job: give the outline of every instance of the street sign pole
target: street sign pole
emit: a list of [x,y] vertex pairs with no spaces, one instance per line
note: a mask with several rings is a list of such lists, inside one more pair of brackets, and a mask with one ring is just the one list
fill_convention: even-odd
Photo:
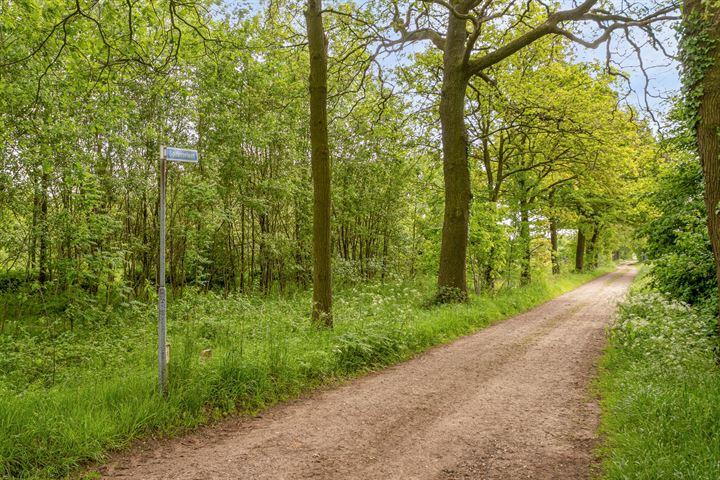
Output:
[[160,190],[159,213],[160,232],[159,259],[158,303],[158,368],[159,388],[160,392],[165,393],[167,384],[167,344],[166,339],[167,327],[166,323],[167,305],[165,279],[165,249],[166,245],[165,230],[166,184],[167,162],[165,152],[165,145],[160,145]]
[[159,242],[159,267],[158,290],[158,371],[159,391],[164,394],[167,390],[168,374],[169,348],[167,341],[167,301],[165,279],[166,216],[167,161],[194,163],[198,163],[198,151],[171,147],[160,145],[160,178],[159,221],[160,225]]

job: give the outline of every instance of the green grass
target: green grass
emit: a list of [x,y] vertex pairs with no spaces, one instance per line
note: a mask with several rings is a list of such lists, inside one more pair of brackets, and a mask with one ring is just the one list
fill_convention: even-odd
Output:
[[[335,382],[409,358],[430,347],[453,340],[561,294],[596,276],[600,273],[568,274],[490,296],[473,297],[470,304],[425,309],[421,306],[432,290],[430,286],[377,285],[341,291],[335,298],[335,330],[317,330],[308,323],[309,293],[284,299],[192,293],[171,301],[168,320],[171,346],[169,394],[164,399],[156,393],[156,330],[154,306],[133,305],[110,311],[90,303],[59,316],[39,319],[31,328],[13,324],[10,335],[0,336],[0,478],[60,478],[82,471],[84,465],[102,461],[109,451],[123,448],[142,437],[174,435],[229,414],[254,412],[323,384]],[[74,330],[69,332],[67,315],[73,315]]]
[[611,332],[609,348],[603,358],[599,384],[601,395],[603,445],[600,450],[605,479],[660,479],[715,480],[720,479],[720,370],[715,361],[713,349],[718,339],[713,334],[715,318],[711,315],[670,300],[658,294],[635,291],[621,307],[621,313]]

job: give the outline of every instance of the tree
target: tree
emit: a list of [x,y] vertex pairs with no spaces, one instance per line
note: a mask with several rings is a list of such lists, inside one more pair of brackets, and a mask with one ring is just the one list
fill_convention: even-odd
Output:
[[[645,208],[644,220],[637,232],[647,241],[644,250],[653,264],[651,275],[655,287],[660,291],[689,304],[705,304],[717,296],[715,265],[707,227],[707,216],[704,200],[703,172],[692,144],[676,137],[664,141],[663,153],[646,174],[647,180],[643,190],[648,193],[644,196]],[[677,129],[686,137],[685,128]]]
[[331,171],[327,119],[327,48],[323,25],[321,0],[307,0],[306,18],[310,64],[309,90],[310,94],[310,122],[311,156],[313,187],[313,311],[312,316],[314,320],[327,326],[332,326],[331,242],[331,225],[330,221],[331,209]]
[[[604,73],[595,65],[572,64],[566,42],[561,39],[547,39],[535,43],[504,62],[502,68],[493,73],[493,85],[479,80],[471,81],[466,120],[469,136],[469,155],[473,172],[474,203],[504,204],[515,209],[518,228],[517,245],[521,284],[531,281],[534,251],[541,252],[540,240],[548,229],[550,238],[550,262],[555,273],[559,272],[557,230],[562,219],[567,224],[567,196],[562,193],[579,182],[589,185],[588,178],[617,176],[626,170],[627,156],[631,151],[622,150],[632,136],[634,123],[630,115],[618,106],[618,94],[612,90],[613,77]],[[476,267],[485,272],[484,277],[491,279],[499,265],[493,255],[479,255],[478,236],[474,231],[470,236],[473,261],[484,256],[485,263]],[[492,218],[484,227],[493,231]],[[474,205],[470,213],[479,211]],[[478,220],[473,219],[471,229]]]
[[683,40],[682,44],[686,101],[690,126],[694,133],[697,147],[703,169],[705,189],[705,204],[707,212],[707,227],[715,261],[717,282],[720,289],[720,140],[719,136],[720,128],[720,3],[716,1],[685,0],[683,11]]
[[[487,70],[546,36],[561,36],[588,48],[595,48],[607,41],[615,31],[641,27],[653,38],[651,27],[654,22],[676,18],[671,14],[678,9],[675,3],[650,9],[644,6],[635,11],[631,5],[609,11],[596,0],[587,0],[569,9],[556,8],[540,2],[519,3],[512,0],[499,2],[481,2],[477,0],[451,2],[432,0],[419,6],[411,5],[403,16],[397,3],[393,5],[392,27],[401,37],[384,43],[393,45],[424,40],[430,41],[442,52],[443,60],[440,112],[445,198],[442,238],[438,277],[438,302],[463,300],[467,297],[466,260],[471,192],[467,153],[468,143],[465,122],[465,97],[470,80],[476,76],[491,82]],[[587,41],[573,31],[579,24],[593,24],[599,31],[594,39]]]

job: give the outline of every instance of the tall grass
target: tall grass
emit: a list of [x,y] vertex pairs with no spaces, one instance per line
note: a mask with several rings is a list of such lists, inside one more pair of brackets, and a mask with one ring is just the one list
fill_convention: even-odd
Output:
[[603,359],[599,385],[602,396],[602,430],[604,443],[600,451],[603,461],[605,479],[658,479],[720,480],[720,372],[713,351],[717,344],[717,338],[714,334],[715,315],[697,310],[656,293],[636,292],[621,307],[619,317],[611,330],[610,345]]
[[288,300],[192,293],[172,302],[169,310],[170,384],[165,399],[156,392],[156,355],[155,310],[153,306],[133,306],[119,312],[87,307],[74,322],[74,330],[68,332],[64,318],[42,318],[44,334],[30,333],[16,326],[14,335],[0,337],[0,476],[15,478],[58,478],[71,474],[88,462],[101,461],[109,451],[125,447],[142,437],[174,435],[229,414],[254,412],[318,386],[403,360],[434,345],[444,343],[536,305],[573,288],[596,274],[570,274],[489,296],[474,297],[469,304],[425,309],[421,306],[432,290],[408,285],[373,285],[341,292],[336,299],[334,331],[318,330],[308,322],[309,294],[300,294]]

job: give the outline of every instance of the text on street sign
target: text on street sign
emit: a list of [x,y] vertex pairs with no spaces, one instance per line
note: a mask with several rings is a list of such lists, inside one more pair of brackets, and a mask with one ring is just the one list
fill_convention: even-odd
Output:
[[171,147],[164,147],[164,159],[168,161],[187,162],[198,163],[198,154],[197,150],[183,149]]

